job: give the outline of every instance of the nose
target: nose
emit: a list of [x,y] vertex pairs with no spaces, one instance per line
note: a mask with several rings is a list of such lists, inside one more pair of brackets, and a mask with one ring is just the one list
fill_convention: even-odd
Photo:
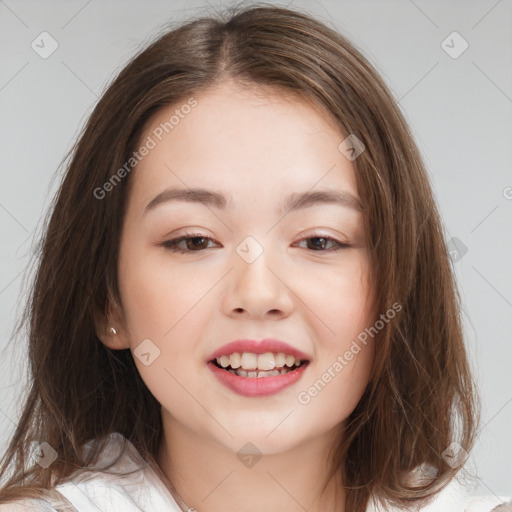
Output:
[[267,256],[267,251],[263,251],[254,261],[250,262],[245,260],[235,252],[233,256],[233,268],[227,277],[228,282],[222,302],[224,312],[228,315],[234,317],[243,316],[254,319],[263,319],[268,317],[277,319],[289,316],[293,306],[293,295],[289,275],[283,275],[282,266],[276,264],[275,257],[272,262]]

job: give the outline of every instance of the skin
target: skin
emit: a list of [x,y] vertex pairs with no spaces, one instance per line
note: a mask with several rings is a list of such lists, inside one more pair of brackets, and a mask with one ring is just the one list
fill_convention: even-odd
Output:
[[[344,509],[345,494],[341,484],[332,480],[323,496],[319,496],[326,474],[327,454],[341,434],[347,418],[359,401],[368,382],[374,354],[372,339],[306,406],[298,402],[297,395],[310,387],[350,346],[359,333],[374,323],[373,296],[367,282],[369,268],[362,212],[336,204],[321,204],[284,215],[278,213],[287,194],[326,188],[348,191],[358,198],[354,165],[337,148],[345,136],[325,112],[304,99],[258,86],[249,88],[227,80],[194,96],[198,105],[139,163],[133,175],[121,238],[119,265],[121,309],[112,311],[111,325],[119,332],[102,339],[111,349],[135,348],[147,338],[161,353],[148,367],[134,356],[140,375],[161,405],[165,439],[159,454],[159,464],[186,503],[200,512],[282,510],[290,512]],[[312,361],[300,381],[271,397],[242,397],[219,383],[205,363],[208,355],[223,344],[241,338],[263,339],[267,337],[279,338],[307,353]],[[170,187],[201,187],[224,193],[229,198],[225,210],[201,204],[179,201],[164,203],[144,215],[144,208],[156,195]],[[183,236],[186,230],[213,240],[179,245],[191,252],[180,255],[161,245],[164,241]],[[263,253],[251,264],[240,257],[235,248],[249,235],[263,247]],[[264,455],[253,467],[247,467],[236,457],[239,450],[249,441]],[[159,110],[148,125],[142,141],[179,106],[175,105]],[[329,241],[324,249],[315,237],[331,237],[352,247],[333,251],[336,245]]]

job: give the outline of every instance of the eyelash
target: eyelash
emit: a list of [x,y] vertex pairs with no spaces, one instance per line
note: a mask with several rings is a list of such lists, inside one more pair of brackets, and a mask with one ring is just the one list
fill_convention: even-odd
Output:
[[[198,233],[186,233],[186,234],[177,238],[166,241],[161,244],[164,248],[172,252],[185,254],[186,253],[201,252],[209,248],[194,250],[187,250],[179,248],[177,244],[183,241],[196,238],[214,241],[212,238],[206,237]],[[332,237],[324,236],[314,236],[310,237],[306,237],[298,242],[314,239],[324,239],[333,242],[338,248],[315,250],[312,249],[313,252],[334,252],[351,247],[351,245],[340,242]]]

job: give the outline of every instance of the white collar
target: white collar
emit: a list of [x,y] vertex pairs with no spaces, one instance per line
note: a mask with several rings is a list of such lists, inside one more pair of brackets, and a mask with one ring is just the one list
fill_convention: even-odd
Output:
[[[146,512],[181,512],[180,508],[172,495],[162,480],[136,450],[132,443],[118,433],[108,435],[108,442],[98,461],[98,466],[104,466],[117,457],[126,441],[126,448],[117,462],[109,469],[107,473],[99,471],[86,472],[71,480],[57,485],[56,490],[63,494],[79,512]],[[92,444],[88,443],[86,449]],[[121,475],[109,473],[121,473]]]
[[[142,457],[131,442],[119,433],[113,433],[108,436],[105,450],[99,455],[98,467],[106,466],[119,455],[125,443],[126,447],[116,464],[109,468],[108,473],[97,471],[88,471],[69,481],[57,485],[56,489],[80,512],[155,512],[181,512],[180,508],[169,490],[158,474]],[[494,506],[511,499],[508,497],[484,496],[469,498],[466,491],[457,478],[454,478],[432,501],[418,510],[422,512],[490,512]],[[379,507],[371,499],[366,512],[381,512],[385,510]],[[384,512],[400,512],[399,510],[388,507]],[[86,444],[86,450],[90,447],[92,442]]]

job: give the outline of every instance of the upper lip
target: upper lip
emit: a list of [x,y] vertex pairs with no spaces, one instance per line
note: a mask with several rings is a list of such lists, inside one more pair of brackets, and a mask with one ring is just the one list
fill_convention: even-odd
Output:
[[292,355],[297,359],[303,360],[311,360],[308,355],[296,348],[283,341],[277,339],[267,338],[262,340],[244,339],[236,340],[222,346],[214,351],[208,358],[207,362],[210,362],[223,355],[229,355],[236,352],[241,353],[245,352],[257,354],[261,354],[270,352],[275,353],[282,353]]

